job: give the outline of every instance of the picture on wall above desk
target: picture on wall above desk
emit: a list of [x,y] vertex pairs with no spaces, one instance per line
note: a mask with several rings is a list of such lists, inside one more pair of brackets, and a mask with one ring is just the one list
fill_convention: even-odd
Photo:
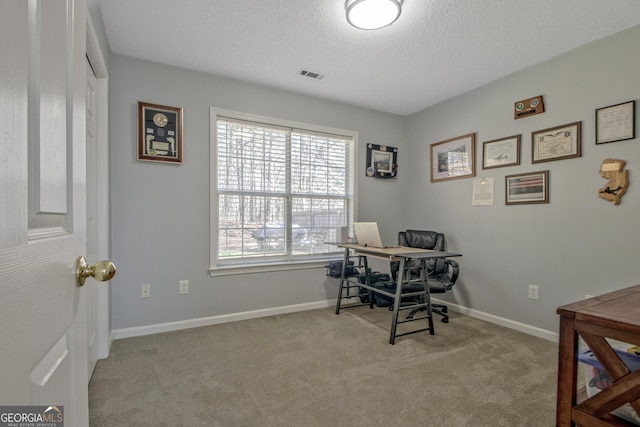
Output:
[[398,149],[395,147],[385,146],[373,144],[367,144],[366,172],[366,176],[384,179],[395,179],[397,176],[397,155]]
[[431,182],[436,182],[471,177],[475,176],[475,132],[465,135],[432,144],[430,145]]
[[182,160],[182,108],[165,106],[138,101],[138,160],[181,164]]
[[532,133],[532,163],[537,163],[565,159],[577,157],[581,157],[581,121],[538,131]]

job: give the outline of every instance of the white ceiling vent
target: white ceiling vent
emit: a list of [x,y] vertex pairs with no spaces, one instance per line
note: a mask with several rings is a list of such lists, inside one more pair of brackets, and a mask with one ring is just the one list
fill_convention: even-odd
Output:
[[298,75],[308,77],[317,80],[321,80],[326,76],[319,73],[307,70],[300,70]]

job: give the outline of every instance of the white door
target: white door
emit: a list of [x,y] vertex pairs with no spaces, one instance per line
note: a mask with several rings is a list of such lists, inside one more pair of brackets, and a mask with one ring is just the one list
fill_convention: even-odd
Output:
[[88,426],[86,299],[86,288],[98,285],[90,279],[84,287],[77,286],[75,278],[76,259],[86,251],[85,160],[85,56],[86,0],[2,0],[0,22],[0,250],[0,405],[63,405],[65,426]]

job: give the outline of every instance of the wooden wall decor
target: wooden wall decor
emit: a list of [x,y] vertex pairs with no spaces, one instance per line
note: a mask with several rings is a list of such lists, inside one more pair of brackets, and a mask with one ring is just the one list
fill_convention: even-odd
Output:
[[625,192],[629,183],[628,178],[628,170],[623,170],[626,163],[624,160],[614,159],[604,159],[601,164],[599,171],[599,173],[603,178],[608,180],[605,186],[598,190],[598,196],[603,199],[614,203],[614,205],[618,205],[622,196]]
[[514,103],[514,119],[519,119],[525,117],[542,113],[544,113],[544,106],[543,99],[542,95],[530,98],[520,101]]

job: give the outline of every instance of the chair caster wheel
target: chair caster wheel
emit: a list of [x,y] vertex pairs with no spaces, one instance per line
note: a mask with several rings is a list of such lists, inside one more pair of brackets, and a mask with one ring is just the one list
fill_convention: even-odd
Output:
[[449,319],[447,318],[443,318],[441,321],[444,323],[448,323],[449,321]]

